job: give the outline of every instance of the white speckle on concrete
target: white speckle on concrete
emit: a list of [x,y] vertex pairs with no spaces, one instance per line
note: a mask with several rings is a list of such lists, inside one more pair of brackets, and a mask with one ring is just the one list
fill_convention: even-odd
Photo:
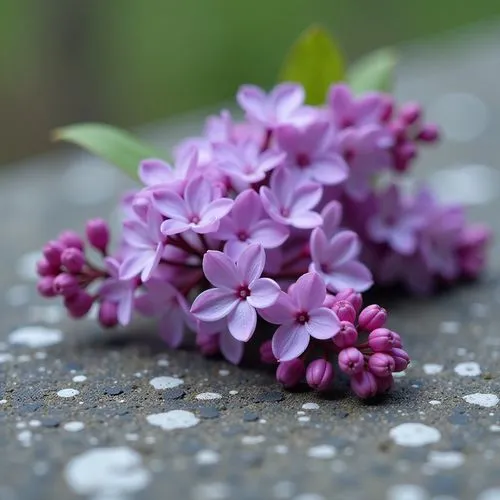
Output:
[[27,281],[38,281],[38,275],[36,270],[36,266],[37,262],[42,256],[42,252],[36,251],[30,252],[21,256],[16,265],[16,271],[19,276],[23,279]]
[[231,490],[228,484],[218,482],[211,483],[200,484],[195,487],[192,493],[192,500],[224,500],[230,498],[231,494]]
[[453,334],[451,335],[458,334],[458,333],[460,329],[460,325],[458,322],[454,321],[442,321],[439,328],[441,333],[448,334]]
[[10,333],[8,339],[11,344],[18,345],[23,345],[35,349],[51,346],[59,343],[64,339],[61,330],[48,328],[41,326],[26,326],[15,330]]
[[222,376],[228,376],[230,375],[230,371],[226,369],[223,369],[219,370],[219,375]]
[[317,410],[320,408],[319,404],[312,402],[307,402],[302,405],[302,409],[307,410]]
[[429,452],[427,459],[428,461],[428,465],[434,468],[439,469],[450,470],[458,467],[462,465],[465,461],[465,457],[463,453],[456,451],[442,451],[434,450]]
[[441,439],[441,434],[439,430],[421,423],[404,423],[395,427],[390,430],[389,435],[394,441],[398,445],[410,447],[418,447],[437,442]]
[[175,377],[165,376],[160,376],[154,378],[150,380],[150,384],[156,389],[159,390],[169,389],[177,387],[185,382],[183,380]]
[[77,432],[83,430],[85,426],[83,422],[75,421],[70,421],[72,422],[68,422],[63,425],[64,430],[71,432]]
[[42,351],[38,351],[34,354],[34,358],[38,360],[42,360],[47,358],[47,353]]
[[485,490],[479,494],[476,500],[499,500],[500,498],[500,487],[496,488],[492,488],[487,490]]
[[14,360],[13,356],[9,353],[0,352],[0,364],[10,362]]
[[312,458],[325,459],[332,459],[336,454],[336,448],[330,445],[324,444],[325,445],[320,445],[309,448],[307,455]]
[[84,375],[77,375],[72,378],[72,379],[74,382],[81,383],[85,382],[87,379],[88,378]]
[[[494,424],[490,426],[489,429],[492,432],[500,432],[500,425],[498,425]],[[0,402],[1,404],[1,400]]]
[[30,420],[28,424],[29,424],[30,427],[40,427],[41,425],[41,421],[34,419],[32,420]]
[[199,423],[199,419],[191,412],[184,410],[172,410],[168,412],[148,415],[146,418],[149,424],[159,427],[167,431],[192,427]]
[[25,363],[31,361],[31,356],[29,355],[24,354],[19,356],[18,356],[16,360],[19,363]]
[[31,445],[32,439],[32,432],[29,430],[22,430],[17,436],[18,440],[20,441],[21,445],[25,447],[29,447]]
[[433,375],[441,373],[443,369],[443,366],[439,364],[429,363],[423,365],[423,369],[425,373],[429,375]]
[[166,359],[160,359],[157,361],[157,365],[162,367],[166,367],[169,366],[169,361]]
[[308,416],[299,416],[297,420],[300,422],[308,422],[310,421],[310,417]]
[[441,403],[441,401],[435,400],[431,400],[430,399],[429,404],[434,405],[440,405]]
[[401,378],[406,376],[406,372],[404,371],[400,371],[402,372],[395,372],[392,374],[394,378]]
[[289,450],[288,446],[284,445],[277,445],[274,447],[274,451],[279,454],[287,454]]
[[465,376],[469,377],[478,376],[481,374],[481,370],[480,365],[476,362],[470,361],[468,362],[463,362],[456,365],[454,369],[455,373],[461,376]]
[[242,444],[247,445],[255,445],[260,444],[266,441],[266,440],[265,436],[261,435],[256,435],[258,436],[244,436],[242,439]]
[[196,394],[196,399],[201,400],[208,400],[221,399],[222,397],[220,393],[204,392],[206,393],[201,393],[197,395]]
[[141,454],[127,447],[113,447],[111,448],[97,448],[86,451],[70,460],[66,466],[64,473],[66,481],[71,489],[78,494],[87,495],[94,499],[110,499],[117,500],[127,498],[129,494],[135,493],[145,488],[151,482],[151,473],[143,466]]
[[6,404],[7,402],[7,400],[6,399],[2,399],[1,401],[0,399],[0,404]]
[[139,439],[139,435],[135,433],[129,433],[125,434],[125,439],[129,441],[137,441]]
[[220,455],[216,451],[207,449],[208,450],[201,450],[195,454],[195,459],[196,463],[200,465],[212,465],[218,463],[220,459]]
[[67,389],[62,389],[57,392],[57,394],[59,397],[66,398],[71,398],[78,395],[79,393],[79,391],[75,389],[69,388],[65,388]]
[[229,393],[231,395],[236,395],[240,392],[237,390],[230,390]]
[[30,322],[36,323],[40,322],[48,324],[54,324],[59,322],[66,316],[66,312],[64,308],[57,304],[50,305],[40,306],[36,305],[30,307],[28,311],[28,315]]
[[313,493],[304,493],[293,497],[293,500],[325,500],[325,497],[319,494]]
[[7,290],[5,297],[6,303],[12,307],[16,307],[24,305],[28,303],[29,299],[30,292],[30,288],[26,285],[15,285]]
[[470,395],[463,396],[463,398],[467,403],[489,408],[489,407],[493,407],[497,405],[499,401],[499,397],[495,394],[481,393],[468,394]]
[[426,490],[419,486],[411,484],[402,484],[398,485],[395,485],[389,488],[387,492],[387,500],[428,500],[428,496]]

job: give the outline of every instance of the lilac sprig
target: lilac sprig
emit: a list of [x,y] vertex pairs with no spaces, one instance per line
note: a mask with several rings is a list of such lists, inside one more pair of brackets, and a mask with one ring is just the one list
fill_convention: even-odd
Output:
[[304,89],[300,85],[284,82],[268,93],[248,84],[239,90],[236,98],[246,117],[237,123],[227,111],[208,119],[202,136],[184,139],[174,150],[174,167],[159,159],[145,158],[138,167],[143,187],[124,197],[122,230],[116,250],[109,249],[109,228],[103,220],[90,220],[85,231],[87,242],[71,231],[44,246],[43,257],[38,264],[38,291],[45,297],[61,296],[71,317],[84,317],[94,305],[98,310],[98,321],[105,327],[128,324],[136,314],[157,318],[161,336],[170,347],[182,346],[187,332],[193,332],[198,349],[207,356],[220,354],[236,365],[242,360],[246,344],[258,341],[257,329],[269,335],[259,348],[262,363],[277,364],[276,378],[287,388],[304,381],[314,390],[328,390],[336,374],[349,377],[353,391],[362,398],[385,392],[392,386],[392,374],[405,369],[410,360],[398,335],[386,327],[387,312],[376,304],[361,310],[361,294],[375,284],[401,283],[416,293],[429,293],[437,286],[463,277],[475,278],[482,270],[490,237],[488,227],[466,225],[462,206],[442,206],[424,186],[413,194],[402,191],[398,177],[411,168],[421,148],[438,140],[438,128],[425,122],[420,106],[409,102],[398,107],[390,95],[373,92],[355,96],[345,84],[331,86],[323,106],[306,106]]

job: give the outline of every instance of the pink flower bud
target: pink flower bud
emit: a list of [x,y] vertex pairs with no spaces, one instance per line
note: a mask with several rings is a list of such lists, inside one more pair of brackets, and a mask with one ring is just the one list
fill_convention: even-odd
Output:
[[341,300],[334,303],[331,309],[336,314],[340,321],[347,321],[351,323],[354,323],[356,319],[356,311],[352,304],[348,301],[344,300]]
[[356,327],[351,323],[346,321],[342,321],[339,332],[335,335],[333,339],[333,343],[338,347],[342,349],[353,346],[356,342],[358,337],[358,333]]
[[273,364],[277,363],[277,360],[273,353],[272,348],[272,342],[273,341],[269,340],[262,343],[259,350],[260,354],[260,358],[263,363],[269,364]]
[[86,315],[92,307],[94,299],[87,292],[81,291],[76,294],[69,297],[65,298],[64,303],[65,307],[67,308],[70,315],[74,318],[80,318]]
[[405,124],[398,120],[396,120],[389,125],[389,128],[391,132],[395,139],[398,143],[404,140],[406,136],[406,131],[407,127],[406,124]]
[[44,246],[43,250],[43,254],[45,258],[50,265],[55,268],[60,266],[61,262],[61,254],[65,247],[58,241],[54,240],[55,241],[50,241]]
[[101,325],[106,328],[110,328],[114,327],[118,324],[117,311],[117,304],[109,301],[105,301],[100,304],[99,310],[98,319]]
[[394,100],[392,96],[386,95],[382,95],[381,98],[382,110],[381,114],[380,119],[383,123],[387,123],[391,118],[393,114],[394,110]]
[[394,335],[392,331],[385,328],[377,328],[370,333],[368,339],[368,343],[371,349],[375,352],[388,352],[394,347],[397,342]]
[[279,363],[276,373],[276,377],[277,381],[281,383],[285,388],[291,388],[295,386],[303,379],[305,372],[305,366],[303,361],[299,358],[296,358],[292,360]]
[[53,285],[54,279],[52,276],[46,276],[40,278],[37,283],[37,290],[41,296],[48,298],[56,296],[57,294],[54,289]]
[[392,375],[393,374],[382,377],[376,377],[377,389],[377,393],[379,394],[383,394],[388,392],[392,387],[394,383],[394,379]]
[[363,399],[372,397],[376,395],[378,388],[376,378],[372,373],[363,370],[351,378],[351,388],[356,395]]
[[85,263],[85,259],[84,255],[81,250],[74,247],[71,247],[64,250],[61,255],[61,264],[69,273],[73,274],[77,274],[81,272],[83,267]]
[[417,137],[417,139],[421,141],[430,143],[435,142],[439,139],[439,128],[434,124],[425,124],[422,128]]
[[335,302],[336,302],[336,298],[334,295],[330,294],[327,293],[327,294],[323,303],[323,307],[325,307],[331,309]]
[[337,293],[335,297],[337,301],[344,300],[350,302],[353,306],[356,312],[359,312],[362,306],[363,300],[361,294],[355,291],[351,288],[345,289]]
[[100,219],[92,219],[87,222],[86,227],[86,235],[89,242],[93,247],[105,254],[108,246],[110,237],[110,233],[108,225],[104,220]]
[[219,334],[211,334],[199,333],[196,337],[196,344],[200,351],[204,356],[214,356],[220,352],[219,343]]
[[403,349],[399,348],[393,348],[390,353],[394,359],[395,365],[394,372],[400,372],[405,370],[410,363],[410,359],[408,354]]
[[62,232],[59,236],[58,240],[64,247],[69,248],[76,248],[83,251],[84,247],[84,243],[81,237],[76,232],[69,230]]
[[369,369],[375,376],[380,377],[384,377],[390,375],[394,371],[395,367],[395,362],[392,356],[384,353],[376,353],[371,355],[368,363]]
[[400,120],[407,125],[411,125],[418,121],[422,115],[422,111],[421,107],[418,103],[408,102],[403,105],[400,110]]
[[376,304],[365,307],[361,312],[358,319],[358,324],[361,329],[370,332],[376,329],[380,328],[384,326],[387,319],[387,311],[383,308]]
[[318,391],[324,391],[330,388],[334,375],[333,367],[331,363],[323,359],[316,359],[309,364],[306,371],[306,379],[309,386]]
[[348,347],[340,352],[338,356],[338,360],[339,368],[345,373],[352,375],[361,372],[364,368],[364,356],[357,348],[353,347]]
[[72,275],[65,273],[61,273],[53,279],[53,287],[54,291],[57,295],[61,295],[67,298],[74,296],[81,291],[79,283],[76,277]]
[[36,266],[37,274],[42,277],[50,276],[52,277],[56,276],[59,272],[59,268],[51,265],[47,260],[45,257],[43,257],[37,261]]

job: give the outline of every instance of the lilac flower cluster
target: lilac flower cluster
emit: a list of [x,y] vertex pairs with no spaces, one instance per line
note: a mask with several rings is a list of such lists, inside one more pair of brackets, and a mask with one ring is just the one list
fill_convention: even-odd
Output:
[[[420,293],[430,292],[436,284],[478,275],[484,265],[485,249],[490,238],[489,229],[479,226],[466,227],[462,207],[440,205],[425,188],[409,196],[398,187],[398,176],[410,169],[420,147],[439,139],[436,127],[422,121],[420,106],[410,103],[397,108],[391,96],[375,92],[355,97],[345,84],[331,86],[325,106],[306,106],[304,91],[300,85],[284,83],[267,94],[258,87],[247,85],[240,88],[236,98],[246,117],[236,122],[227,110],[208,119],[203,135],[185,140],[174,151],[175,165],[156,159],[144,159],[138,169],[143,188],[125,196],[123,228],[118,248],[109,253],[109,230],[104,220],[89,221],[86,231],[88,243],[103,256],[103,264],[97,266],[86,257],[84,240],[68,231],[44,247],[44,256],[38,264],[40,294],[49,297],[61,295],[71,316],[83,317],[95,303],[99,309],[99,322],[106,327],[129,324],[134,313],[158,318],[161,336],[170,347],[179,347],[186,331],[194,332],[199,350],[206,355],[221,354],[233,364],[241,362],[245,344],[253,340],[259,322],[270,325],[270,339],[260,346],[262,362],[277,363],[277,379],[290,388],[305,378],[312,388],[326,391],[334,377],[332,361],[336,358],[339,370],[350,377],[352,390],[362,398],[386,391],[392,386],[392,373],[403,370],[410,361],[398,335],[385,327],[387,313],[377,305],[361,309],[361,294],[375,283],[385,284],[399,282]],[[381,186],[381,178],[393,179]]]

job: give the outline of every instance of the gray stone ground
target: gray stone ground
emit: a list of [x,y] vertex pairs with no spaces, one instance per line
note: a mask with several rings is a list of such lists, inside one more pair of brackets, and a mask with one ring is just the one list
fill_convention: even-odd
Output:
[[[91,498],[112,500],[128,498],[188,499],[415,500],[500,499],[500,418],[498,413],[500,337],[500,294],[498,246],[493,250],[490,267],[480,283],[464,286],[429,300],[388,297],[383,301],[393,312],[391,326],[403,332],[414,361],[405,376],[398,378],[394,394],[376,403],[362,403],[342,388],[326,398],[309,392],[286,393],[274,382],[272,374],[252,368],[236,368],[221,361],[206,360],[189,350],[170,352],[154,337],[154,328],[146,323],[112,334],[100,331],[90,320],[77,323],[64,319],[59,308],[36,297],[31,274],[32,252],[64,227],[82,228],[85,218],[110,213],[112,203],[128,183],[112,170],[82,153],[64,152],[16,165],[0,175],[0,212],[2,216],[0,324],[0,500]],[[499,229],[498,135],[500,116],[498,29],[493,28],[447,42],[407,48],[400,70],[399,96],[423,100],[432,118],[443,123],[448,136],[446,144],[424,156],[420,174],[432,181],[443,196],[469,203],[471,219],[484,219]],[[153,127],[148,133],[160,142],[184,134],[185,125]],[[203,393],[215,393],[216,399],[196,399]],[[169,389],[156,389],[153,384],[173,387],[181,379],[183,384]]]

